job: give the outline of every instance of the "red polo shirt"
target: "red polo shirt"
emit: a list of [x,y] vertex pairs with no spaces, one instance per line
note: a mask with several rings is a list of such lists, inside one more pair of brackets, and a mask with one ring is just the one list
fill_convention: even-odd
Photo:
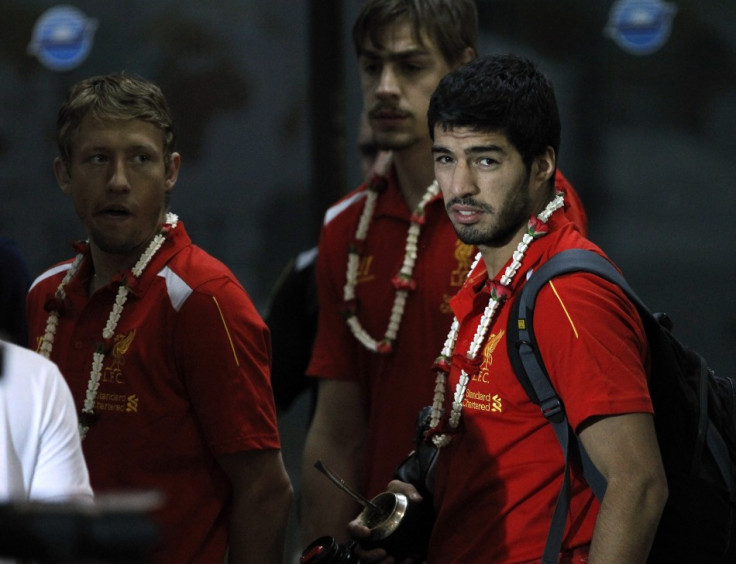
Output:
[[[112,341],[112,350],[105,358],[94,410],[99,415],[82,444],[95,493],[156,489],[165,495],[165,508],[158,514],[164,537],[153,558],[160,562],[221,562],[226,550],[231,486],[215,457],[240,451],[280,448],[269,374],[270,350],[269,333],[242,286],[224,265],[192,244],[181,221],[138,280],[128,272],[126,278],[130,291]],[[66,287],[67,299],[55,336],[51,357],[59,366],[72,391],[78,410],[83,404],[95,350],[117,294],[119,279],[89,296],[90,259],[87,252],[79,270]],[[28,298],[30,342],[36,344],[43,335],[48,314],[43,308],[72,264],[68,261],[45,272],[35,281]]]
[[[485,265],[480,263],[468,283],[450,303],[461,324],[445,398],[447,411],[462,367],[470,375],[458,434],[440,452],[435,483],[436,522],[431,539],[429,562],[527,562],[541,558],[562,481],[564,457],[551,427],[519,383],[508,359],[506,333],[511,303],[529,272],[553,255],[567,248],[585,248],[602,252],[584,237],[558,212],[549,221],[551,232],[531,244],[511,285],[512,297],[498,310],[487,332],[487,339],[475,361],[469,362],[464,358],[489,298]],[[573,429],[590,417],[635,412],[652,413],[646,377],[647,340],[636,309],[618,287],[589,274],[574,274],[558,277],[540,291],[535,307],[535,332],[546,368],[563,403]],[[568,523],[563,542],[564,551],[590,543],[599,505],[579,472],[574,471]]]

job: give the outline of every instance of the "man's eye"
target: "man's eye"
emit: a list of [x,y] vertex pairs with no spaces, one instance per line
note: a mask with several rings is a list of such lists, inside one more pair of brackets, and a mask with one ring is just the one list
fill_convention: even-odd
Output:
[[107,157],[103,154],[95,154],[90,156],[88,160],[93,163],[98,164],[99,164],[107,162]]
[[134,156],[134,162],[141,164],[148,162],[151,160],[150,156],[146,154],[139,154]]
[[405,63],[402,67],[405,73],[415,73],[420,71],[424,68],[422,66],[417,64],[411,63]]
[[446,164],[452,162],[452,158],[447,155],[440,154],[435,156],[435,162],[439,164]]
[[498,162],[494,159],[489,157],[483,157],[477,160],[478,164],[483,167],[488,167],[493,165],[497,163]]
[[366,61],[362,65],[362,70],[365,74],[372,75],[370,76],[377,74],[380,70],[380,65],[375,62]]

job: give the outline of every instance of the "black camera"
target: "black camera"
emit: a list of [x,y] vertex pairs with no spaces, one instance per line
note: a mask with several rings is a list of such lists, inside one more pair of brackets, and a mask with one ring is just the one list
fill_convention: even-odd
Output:
[[399,561],[409,558],[418,563],[424,560],[431,530],[433,516],[424,503],[412,503],[402,493],[384,492],[372,499],[372,506],[365,507],[359,518],[363,524],[371,530],[370,537],[343,545],[336,543],[332,537],[321,537],[314,541],[302,552],[301,564],[339,564],[359,561],[351,552],[356,543],[365,549],[382,548]]
[[337,564],[358,563],[359,559],[352,554],[352,549],[355,543],[353,542],[342,545],[337,543],[334,538],[328,536],[324,536],[317,539],[308,545],[302,553],[300,560],[300,564]]

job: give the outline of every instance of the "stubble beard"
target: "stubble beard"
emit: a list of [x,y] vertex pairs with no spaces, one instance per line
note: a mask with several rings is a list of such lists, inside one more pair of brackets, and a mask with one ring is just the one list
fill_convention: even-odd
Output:
[[412,147],[419,142],[416,138],[400,132],[375,133],[375,141],[378,148],[383,151],[391,151],[398,152]]
[[[488,227],[484,229],[476,224],[472,225],[454,224],[455,230],[459,239],[465,244],[477,246],[498,247],[505,246],[528,220],[529,212],[531,208],[531,196],[526,188],[528,179],[523,184],[509,193],[498,210],[494,210],[491,206],[477,202],[471,198],[462,199],[462,202],[483,209],[491,217],[495,216],[495,221]],[[450,205],[459,202],[454,200]]]
[[412,126],[413,122],[413,118],[409,118],[409,123],[400,128],[392,129],[383,129],[377,126],[373,130],[374,141],[379,150],[398,152],[412,147],[424,141],[429,141],[429,135],[428,130],[425,137],[419,136]]
[[151,217],[151,229],[150,233],[146,233],[147,228],[140,226],[131,232],[118,233],[114,231],[110,232],[93,225],[88,225],[88,234],[90,241],[102,251],[110,255],[115,255],[129,257],[137,257],[141,255],[150,243],[154,236],[156,235],[162,214],[158,214],[155,221]]
[[136,254],[140,255],[143,251],[150,240],[141,243],[140,238],[131,235],[123,239],[114,238],[99,230],[93,230],[89,235],[91,241],[102,251],[112,255],[129,256]]

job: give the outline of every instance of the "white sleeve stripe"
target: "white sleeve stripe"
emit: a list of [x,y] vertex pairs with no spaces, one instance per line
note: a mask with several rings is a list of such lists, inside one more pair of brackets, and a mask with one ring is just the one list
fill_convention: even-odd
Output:
[[178,312],[188,298],[192,293],[192,288],[180,277],[167,266],[166,266],[157,274],[166,281],[167,292],[173,308]]
[[366,190],[362,190],[351,197],[333,206],[326,211],[323,223],[325,226],[346,209],[356,202],[360,199],[366,196]]
[[59,273],[68,271],[71,267],[73,263],[65,263],[52,268],[46,271],[37,277],[33,282],[29,290],[29,291],[33,289],[36,285],[46,279]]

